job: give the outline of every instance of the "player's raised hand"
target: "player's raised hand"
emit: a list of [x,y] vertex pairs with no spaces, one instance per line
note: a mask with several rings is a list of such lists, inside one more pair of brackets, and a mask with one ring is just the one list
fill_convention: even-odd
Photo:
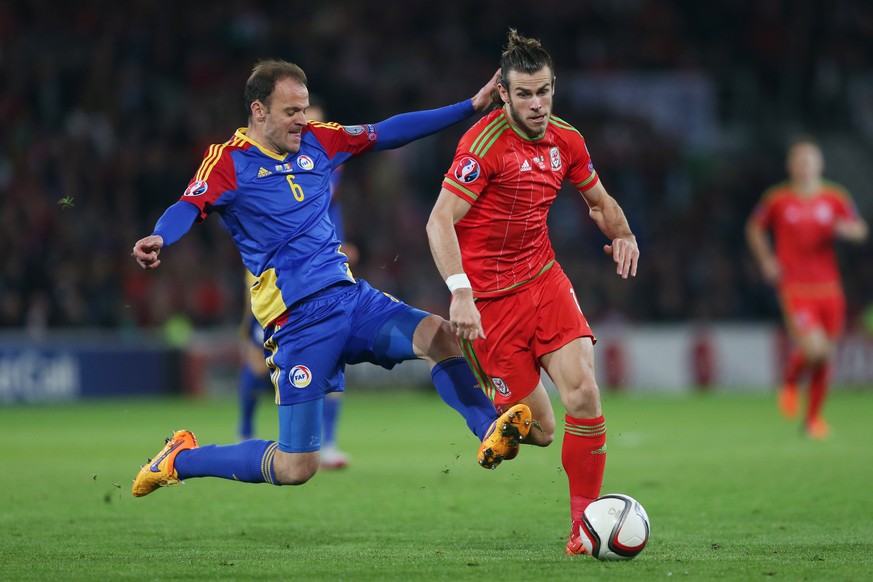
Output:
[[485,86],[482,87],[479,91],[472,99],[472,105],[477,112],[485,111],[487,108],[493,104],[492,94],[497,92],[497,86],[501,73],[501,69],[497,69],[497,70]]
[[834,232],[837,237],[850,242],[857,243],[863,242],[868,237],[868,227],[865,221],[859,218],[849,220],[842,219],[838,220],[834,223]]
[[623,238],[617,238],[613,240],[611,245],[604,245],[603,249],[606,254],[611,256],[616,264],[616,273],[623,278],[630,276],[635,277],[637,270],[637,266],[639,255],[639,249],[634,236]]
[[468,289],[460,289],[455,292],[450,308],[450,324],[453,331],[460,339],[472,340],[479,339],[485,339],[485,335],[481,323],[481,317],[473,299],[472,290]]
[[158,235],[150,235],[136,242],[133,248],[132,255],[143,269],[153,269],[159,266],[161,262],[158,257],[161,249],[164,244],[163,238]]

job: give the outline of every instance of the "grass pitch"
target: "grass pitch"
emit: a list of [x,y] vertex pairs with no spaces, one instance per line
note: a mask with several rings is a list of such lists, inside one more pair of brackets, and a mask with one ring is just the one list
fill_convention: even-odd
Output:
[[[651,518],[652,534],[647,550],[631,562],[603,563],[590,558],[562,555],[569,526],[566,480],[560,464],[560,440],[547,449],[524,447],[519,458],[489,472],[476,466],[476,442],[459,418],[430,392],[355,392],[353,388],[343,409],[339,437],[353,462],[345,472],[321,473],[302,487],[276,487],[197,478],[137,500],[129,493],[133,474],[176,428],[191,428],[202,443],[234,441],[236,403],[180,400],[100,402],[59,406],[0,407],[0,579],[7,580],[552,580],[866,580],[873,569],[873,422],[873,392],[835,392],[826,409],[835,435],[826,443],[803,439],[797,426],[778,417],[772,397],[703,395],[683,398],[604,396],[609,448],[604,492],[624,492],[640,500]],[[259,411],[258,430],[263,437],[275,436],[275,407],[265,400]]]

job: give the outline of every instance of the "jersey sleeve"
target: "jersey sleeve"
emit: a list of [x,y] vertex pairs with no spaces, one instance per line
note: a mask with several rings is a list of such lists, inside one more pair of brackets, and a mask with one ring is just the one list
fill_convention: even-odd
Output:
[[838,189],[834,197],[836,214],[839,218],[847,220],[854,220],[860,217],[860,215],[856,205],[850,194],[845,189]]
[[227,150],[227,144],[214,144],[208,148],[199,168],[189,183],[180,200],[193,204],[199,211],[198,221],[203,221],[217,202],[225,193],[236,189],[236,175],[233,161]]
[[750,217],[751,222],[761,228],[767,229],[771,227],[774,217],[774,212],[776,196],[772,189],[764,193],[760,201],[755,206]]
[[495,157],[481,157],[473,152],[474,139],[479,135],[473,128],[464,135],[460,141],[453,161],[449,169],[444,176],[442,187],[471,204],[475,203],[488,184],[491,176],[496,172]]
[[310,122],[309,129],[317,140],[321,144],[331,161],[332,168],[336,168],[349,159],[363,154],[372,149],[378,138],[378,133],[376,127],[370,124],[345,126],[332,122]]
[[[567,177],[580,192],[585,192],[597,184],[599,180],[598,174],[596,172],[589,152],[583,136],[574,130],[568,133],[569,137],[569,149],[572,156],[570,166],[568,170]],[[552,160],[552,164],[561,162],[559,161]],[[557,154],[553,151],[551,155],[554,157]]]

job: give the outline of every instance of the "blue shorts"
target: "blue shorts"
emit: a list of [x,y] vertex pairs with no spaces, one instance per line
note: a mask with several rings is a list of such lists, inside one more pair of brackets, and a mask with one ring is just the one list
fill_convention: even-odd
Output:
[[248,338],[253,344],[259,348],[263,348],[265,336],[264,330],[253,314],[248,315]]
[[[342,284],[325,289],[297,303],[289,310],[288,319],[265,330],[265,346],[270,354],[267,360],[273,382],[277,388],[277,402],[281,407],[322,399],[326,393],[343,390],[345,365],[367,362],[389,369],[398,363],[416,358],[412,341],[414,331],[428,313],[414,308],[372,287],[360,279],[356,284]],[[279,442],[301,442],[307,439],[290,433],[307,422],[280,422]],[[308,430],[320,436],[320,414],[316,426],[310,426]],[[280,419],[292,417],[280,413]]]

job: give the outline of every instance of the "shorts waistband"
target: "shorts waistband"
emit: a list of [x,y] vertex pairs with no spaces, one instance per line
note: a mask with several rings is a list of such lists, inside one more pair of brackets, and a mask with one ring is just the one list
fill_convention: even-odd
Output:
[[344,288],[355,285],[355,282],[345,280],[335,282],[296,301],[292,306],[312,301],[332,294]]
[[356,285],[356,282],[344,280],[335,282],[296,301],[284,312],[266,326],[268,328],[282,325],[287,322],[291,311],[297,306],[340,292],[349,287]]

